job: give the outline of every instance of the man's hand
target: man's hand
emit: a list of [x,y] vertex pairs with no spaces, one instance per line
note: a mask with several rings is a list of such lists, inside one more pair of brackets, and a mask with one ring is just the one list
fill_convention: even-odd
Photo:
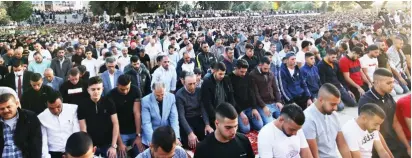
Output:
[[244,125],[248,125],[249,123],[247,116],[243,113],[245,112],[241,112],[240,114],[240,118],[242,121]]
[[127,146],[126,146],[122,143],[121,143],[118,145],[119,157],[127,157]]
[[407,85],[408,85],[406,81],[401,77],[400,79],[399,79],[402,84]]
[[198,142],[199,142],[196,135],[192,132],[188,135],[188,144],[190,148],[191,149],[195,149]]
[[276,105],[278,107],[279,111],[283,108],[283,104],[279,102],[277,102]]
[[111,158],[116,158],[116,149],[112,147],[110,147],[107,152],[108,157]]
[[209,134],[213,132],[214,132],[213,127],[212,129],[210,125],[206,125],[205,128],[205,135]]
[[407,150],[409,157],[411,156],[411,147],[409,146],[408,145]]
[[360,87],[359,86],[358,90],[361,96],[365,94],[365,91]]
[[260,115],[257,109],[252,109],[252,117],[256,119],[256,120],[260,120]]
[[307,106],[311,105],[312,104],[312,100],[309,98],[307,101]]
[[132,147],[136,145],[139,151],[139,152],[143,152],[145,149],[144,145],[142,143],[141,137],[137,136],[135,140],[132,145]]
[[348,91],[349,96],[354,99],[355,99],[355,98],[354,94],[350,91]]
[[271,113],[268,107],[266,105],[263,109],[265,115],[269,117],[271,116]]

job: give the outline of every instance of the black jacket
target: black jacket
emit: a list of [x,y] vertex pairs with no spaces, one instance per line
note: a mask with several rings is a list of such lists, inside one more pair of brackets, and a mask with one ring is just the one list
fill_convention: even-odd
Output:
[[137,86],[138,86],[137,77],[138,74],[140,78],[140,91],[142,95],[142,96],[146,96],[146,95],[151,93],[151,75],[150,75],[148,70],[144,68],[140,67],[139,70],[132,69],[126,72],[125,74],[130,76],[131,78],[131,84]]
[[[16,146],[22,151],[23,155],[24,158],[41,158],[42,154],[42,141],[41,124],[36,114],[30,111],[18,108],[17,112],[18,112],[19,116],[14,133],[13,140]],[[4,148],[3,125],[1,125],[0,128],[0,134],[2,135],[0,139],[0,154],[1,156]]]
[[343,88],[347,89],[343,76],[339,69],[339,65],[335,62],[333,64],[333,68],[328,64],[326,63],[324,59],[317,64],[320,80],[321,84],[327,83],[331,83],[332,84],[338,88]]
[[[12,73],[7,74],[5,78],[2,81],[1,85],[4,86],[9,87],[16,91],[17,92],[16,82],[15,80],[16,76],[13,71]],[[34,73],[30,71],[24,71],[23,75],[22,86],[23,90],[22,93],[31,87],[30,82],[30,76]]]
[[[201,101],[211,121],[214,121],[215,117],[215,109],[218,105],[217,106],[216,89],[216,81],[213,75],[204,78],[201,88]],[[233,88],[231,84],[229,76],[225,76],[223,80],[222,79],[223,86],[226,96],[225,102],[227,102],[231,104],[236,107],[236,105],[233,94],[234,93]]]
[[22,108],[28,110],[32,111],[38,115],[39,114],[44,111],[47,107],[47,96],[51,94],[55,91],[50,87],[46,85],[42,85],[39,91],[38,92],[33,89],[32,87],[24,91],[24,92],[21,98],[21,104]]
[[217,62],[217,58],[213,55],[215,54],[209,53],[211,52],[206,53],[202,51],[196,56],[197,67],[198,67],[202,70],[203,74],[201,75],[204,75],[211,66],[213,62],[214,63]]

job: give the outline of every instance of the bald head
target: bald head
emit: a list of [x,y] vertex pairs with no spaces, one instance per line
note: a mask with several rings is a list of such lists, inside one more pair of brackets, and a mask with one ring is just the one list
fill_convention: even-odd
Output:
[[53,81],[54,77],[54,73],[52,69],[51,68],[47,68],[44,72],[44,76],[47,81],[49,82]]

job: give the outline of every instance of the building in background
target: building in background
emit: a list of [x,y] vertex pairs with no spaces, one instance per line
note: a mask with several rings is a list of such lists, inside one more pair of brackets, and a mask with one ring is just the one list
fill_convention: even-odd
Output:
[[33,9],[45,11],[45,10],[52,11],[62,11],[71,9],[74,10],[78,10],[82,9],[88,5],[88,1],[82,1],[76,0],[78,1],[32,1]]

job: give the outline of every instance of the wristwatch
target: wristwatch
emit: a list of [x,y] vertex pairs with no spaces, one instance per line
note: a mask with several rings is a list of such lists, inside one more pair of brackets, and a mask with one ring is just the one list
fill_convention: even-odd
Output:
[[115,149],[117,149],[117,144],[113,144],[111,147]]
[[137,133],[136,136],[141,138],[141,134],[139,133]]

